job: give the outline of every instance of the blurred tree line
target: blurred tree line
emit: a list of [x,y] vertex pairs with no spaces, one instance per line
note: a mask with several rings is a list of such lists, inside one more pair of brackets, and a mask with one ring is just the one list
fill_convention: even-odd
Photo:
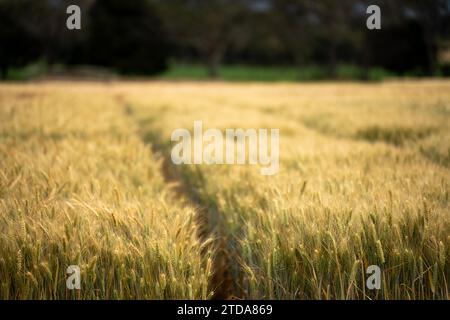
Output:
[[[438,59],[439,53],[449,49],[450,0],[127,0],[0,0],[0,72],[4,78],[9,68],[23,66],[38,59],[44,59],[51,66],[55,64],[74,65],[95,65],[110,68],[124,74],[155,74],[166,70],[168,59],[173,59],[204,64],[210,77],[217,77],[220,64],[286,65],[300,68],[310,65],[319,65],[325,67],[329,77],[334,77],[339,64],[357,65],[366,73],[373,67],[379,67],[400,74],[412,71],[422,75],[433,75],[450,67]],[[82,13],[82,30],[71,31],[66,28],[66,8],[71,4],[80,5]],[[382,30],[370,30],[366,29],[367,7],[372,4],[380,5],[382,14]]]

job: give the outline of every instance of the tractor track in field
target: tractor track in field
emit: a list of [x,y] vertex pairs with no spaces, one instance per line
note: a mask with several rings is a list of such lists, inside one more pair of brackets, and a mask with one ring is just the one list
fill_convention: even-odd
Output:
[[[212,299],[220,300],[236,298],[235,289],[235,282],[232,275],[232,255],[227,245],[227,234],[221,227],[219,220],[221,219],[221,214],[216,208],[204,203],[196,192],[183,176],[181,172],[172,163],[169,156],[161,155],[162,159],[162,171],[166,183],[171,183],[175,185],[174,189],[176,194],[182,199],[186,199],[188,204],[194,208],[196,213],[197,232],[197,236],[202,242],[207,241],[210,237],[214,240],[211,246],[214,252],[213,259],[213,275],[210,281],[209,290],[214,292]],[[153,148],[153,152],[157,154],[162,154],[159,149]]]
[[[237,263],[239,255],[234,250],[229,247],[228,240],[229,236],[223,222],[224,216],[214,204],[203,200],[192,181],[187,178],[181,167],[173,164],[170,158],[170,144],[164,142],[157,131],[152,130],[151,125],[151,121],[146,120],[145,125],[139,123],[138,128],[141,139],[144,143],[151,145],[154,155],[162,160],[161,170],[166,183],[172,184],[175,194],[187,204],[195,208],[197,228],[197,236],[202,243],[210,239],[214,239],[208,249],[213,250],[212,276],[209,282],[209,291],[213,292],[212,299],[216,300],[243,299],[242,287],[239,283],[240,276],[235,275],[240,272]],[[124,107],[124,111],[127,117],[132,118],[133,112],[133,108],[128,104],[121,101]]]

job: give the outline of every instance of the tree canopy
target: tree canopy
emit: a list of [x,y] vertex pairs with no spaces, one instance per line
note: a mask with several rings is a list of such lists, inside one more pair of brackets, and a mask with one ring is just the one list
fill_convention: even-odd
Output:
[[[121,73],[150,75],[164,71],[170,58],[204,64],[212,78],[217,76],[219,66],[224,63],[266,65],[287,65],[299,68],[310,65],[320,65],[326,68],[330,77],[335,76],[337,67],[341,64],[354,64],[364,68],[381,67],[394,72],[402,73],[414,70],[423,75],[435,74],[440,64],[438,57],[443,48],[450,46],[450,0],[340,0],[139,0],[128,1],[118,0],[0,0],[0,53],[2,76],[8,68],[22,66],[37,59],[44,59],[51,65],[56,63],[97,65],[113,69]],[[69,4],[80,5],[82,13],[82,30],[71,31],[66,28],[66,9]],[[367,5],[378,4],[382,10],[382,30],[370,30],[366,29]]]

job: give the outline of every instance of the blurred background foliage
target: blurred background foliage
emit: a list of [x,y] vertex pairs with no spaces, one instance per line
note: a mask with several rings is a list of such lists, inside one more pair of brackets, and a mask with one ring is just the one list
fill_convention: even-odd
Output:
[[[450,76],[450,0],[219,0],[0,0],[0,71],[2,79],[15,80],[34,79],[38,77],[91,77],[107,79],[120,75],[133,76],[154,76],[166,79],[189,79],[198,80],[216,78],[234,81],[258,80],[263,81],[301,81],[334,79],[353,80],[379,80],[392,76]],[[66,28],[66,8],[73,3],[79,5],[82,12],[82,30],[71,31]],[[367,7],[372,4],[380,5],[382,13],[382,30],[370,30],[366,29]]]

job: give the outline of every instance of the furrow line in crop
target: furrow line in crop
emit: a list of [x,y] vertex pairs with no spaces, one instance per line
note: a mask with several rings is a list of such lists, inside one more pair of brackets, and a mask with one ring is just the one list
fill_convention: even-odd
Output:
[[[214,252],[212,265],[213,269],[213,275],[210,280],[209,287],[210,292],[213,292],[212,299],[220,300],[231,299],[242,299],[242,293],[240,293],[237,274],[239,274],[238,256],[234,250],[230,248],[228,240],[230,236],[226,226],[224,215],[220,211],[215,203],[204,198],[198,190],[198,185],[202,175],[201,171],[197,168],[191,166],[181,167],[173,164],[170,157],[170,141],[165,141],[160,133],[151,126],[151,120],[139,121],[139,119],[134,119],[138,125],[139,134],[144,143],[151,145],[152,150],[155,155],[161,159],[162,163],[161,169],[166,183],[173,185],[173,189],[180,200],[195,208],[198,228],[197,235],[201,242],[205,242],[212,239],[211,243],[205,250],[211,249]],[[125,104],[124,110],[127,116],[133,117],[133,109],[130,105]]]

